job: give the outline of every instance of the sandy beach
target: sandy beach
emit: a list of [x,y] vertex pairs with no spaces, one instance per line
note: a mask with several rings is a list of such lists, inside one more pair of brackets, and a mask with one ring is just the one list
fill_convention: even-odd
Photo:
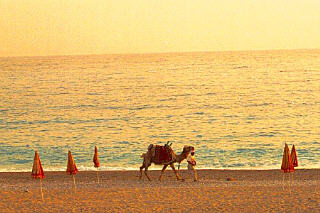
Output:
[[150,171],[150,175],[153,180],[149,182],[145,177],[140,181],[138,177],[139,171],[99,171],[100,184],[97,183],[97,173],[93,171],[79,172],[75,177],[77,188],[76,194],[73,188],[73,178],[64,172],[46,172],[46,178],[42,180],[43,185],[44,201],[41,200],[39,180],[31,179],[30,172],[8,173],[0,173],[0,212],[7,212],[315,212],[320,210],[320,170],[306,170],[302,169],[295,172],[293,180],[289,189],[287,180],[290,175],[286,174],[285,188],[283,191],[283,176],[279,170],[198,170],[199,181],[194,183],[191,176],[184,169],[179,172],[186,181],[177,181],[172,171],[166,171],[162,181],[156,180],[161,171]]

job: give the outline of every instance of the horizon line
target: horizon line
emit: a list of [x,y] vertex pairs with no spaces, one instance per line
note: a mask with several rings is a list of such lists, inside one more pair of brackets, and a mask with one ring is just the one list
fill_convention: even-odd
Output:
[[204,53],[233,52],[252,52],[273,51],[287,51],[308,50],[320,50],[320,48],[296,48],[292,49],[257,49],[251,50],[253,49],[241,50],[228,50],[198,51],[172,51],[165,52],[167,51],[159,52],[143,52],[129,53],[131,52],[125,53],[96,53],[70,54],[58,54],[38,55],[18,55],[0,56],[0,58],[9,58],[38,57],[55,57],[76,56],[92,56],[97,55],[95,56],[102,55],[150,55],[155,54],[153,55],[162,54],[169,54],[190,53]]

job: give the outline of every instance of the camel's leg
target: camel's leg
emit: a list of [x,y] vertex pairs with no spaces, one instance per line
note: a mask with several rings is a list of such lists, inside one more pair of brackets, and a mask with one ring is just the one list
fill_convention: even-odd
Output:
[[183,180],[179,175],[175,168],[173,163],[171,164],[170,165],[170,166],[175,174],[177,178],[177,180]]
[[159,178],[159,181],[161,181],[163,173],[164,173],[168,165],[164,165],[162,171],[161,169],[161,174]]
[[142,179],[142,171],[144,167],[145,169],[144,163],[140,168],[140,175],[139,179]]
[[147,171],[148,171],[148,167],[151,165],[149,165],[145,167],[145,171],[144,172],[149,181],[151,181],[150,176],[149,178]]

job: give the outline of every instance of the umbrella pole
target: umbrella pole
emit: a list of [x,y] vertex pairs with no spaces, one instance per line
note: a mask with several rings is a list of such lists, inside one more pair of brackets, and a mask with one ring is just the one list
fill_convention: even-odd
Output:
[[314,190],[315,188],[315,193],[317,193],[317,183],[318,179],[319,175],[318,177],[319,173],[318,175],[318,170],[316,170],[316,176],[315,181],[315,185]]
[[291,185],[293,188],[294,184],[293,185],[294,178],[294,173],[292,173],[291,180]]
[[283,183],[282,181],[283,185],[283,189],[284,191],[284,186],[285,182],[284,184],[285,179],[284,174],[283,172]]
[[42,200],[43,202],[44,200],[42,187],[42,179],[40,177],[39,181],[40,179],[40,188]]
[[98,183],[99,185],[99,180],[98,167],[97,168],[97,177]]
[[290,172],[289,174],[289,178],[288,182],[289,190],[290,196],[291,194],[290,181]]
[[317,186],[318,174],[318,170],[316,170],[316,175],[317,173],[316,178],[315,184],[316,182],[315,188],[315,192],[317,192]]
[[74,184],[74,191],[76,194],[76,184],[74,175],[72,175]]

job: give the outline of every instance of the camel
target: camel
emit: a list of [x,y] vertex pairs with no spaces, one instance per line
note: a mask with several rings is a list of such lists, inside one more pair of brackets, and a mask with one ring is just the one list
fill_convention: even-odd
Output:
[[161,181],[163,174],[166,169],[169,166],[169,164],[176,176],[177,180],[183,180],[179,175],[174,166],[174,163],[178,162],[180,164],[183,160],[187,158],[187,157],[194,148],[195,147],[185,145],[181,154],[177,155],[173,152],[172,153],[172,159],[170,162],[162,163],[156,163],[155,161],[155,157],[153,153],[155,153],[155,146],[152,144],[150,144],[148,148],[148,149],[147,153],[143,153],[141,156],[142,159],[143,157],[143,163],[141,167],[140,168],[140,175],[139,179],[143,178],[142,177],[142,171],[144,167],[145,171],[144,172],[149,181],[151,181],[147,171],[148,171],[148,167],[153,163],[159,165],[163,165],[163,167],[161,171],[161,174],[159,178],[159,181]]

